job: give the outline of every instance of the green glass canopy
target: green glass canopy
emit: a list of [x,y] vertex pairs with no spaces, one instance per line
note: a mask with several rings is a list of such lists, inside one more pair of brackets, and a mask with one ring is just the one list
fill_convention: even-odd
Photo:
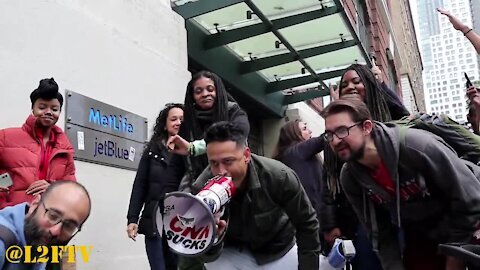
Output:
[[369,63],[368,55],[359,40],[355,30],[339,0],[203,0],[171,0],[172,8],[185,19],[188,42],[188,53],[190,62],[216,73],[223,78],[226,83],[231,86],[235,96],[246,100],[248,104],[273,116],[283,116],[286,105],[328,95],[328,83],[337,83],[344,69],[352,63]]

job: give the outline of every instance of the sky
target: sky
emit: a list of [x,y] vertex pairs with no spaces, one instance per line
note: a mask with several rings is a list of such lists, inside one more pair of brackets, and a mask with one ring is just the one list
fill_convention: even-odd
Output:
[[[417,1],[419,0],[409,0],[410,2],[410,6],[412,14],[414,25],[417,37],[416,36],[417,40],[419,40],[418,37],[419,30],[418,29],[418,24],[417,7]],[[423,1],[429,1],[427,0],[420,0]]]

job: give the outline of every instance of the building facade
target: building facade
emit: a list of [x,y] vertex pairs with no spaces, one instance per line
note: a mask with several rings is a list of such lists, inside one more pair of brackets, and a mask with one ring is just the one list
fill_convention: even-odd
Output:
[[[0,33],[3,39],[0,45],[0,77],[3,83],[1,104],[3,115],[0,119],[0,128],[21,126],[31,111],[29,95],[38,85],[40,79],[54,77],[66,101],[65,93],[67,89],[148,118],[149,135],[161,108],[168,102],[183,102],[186,84],[190,78],[187,57],[187,42],[183,19],[170,8],[170,0],[121,1],[46,1],[28,0],[24,1],[3,1],[0,10]],[[120,270],[150,269],[146,256],[143,235],[139,235],[136,242],[128,238],[126,233],[127,221],[126,217],[135,171],[112,167],[75,160],[77,180],[89,190],[92,201],[92,213],[71,244],[92,246],[92,251],[86,264],[78,253],[76,269],[116,269]],[[66,130],[66,109],[64,108],[57,125]]]
[[406,108],[411,112],[426,111],[423,90],[422,70],[423,69],[420,52],[416,37],[411,8],[408,0],[399,0],[397,1],[390,1],[390,7],[391,17],[400,19],[392,21],[395,35],[398,42],[398,68],[400,76],[400,85],[402,92],[403,101]]
[[473,47],[460,31],[456,31],[451,25],[447,17],[440,14],[434,9],[437,7],[443,7],[448,10],[455,16],[459,18],[466,24],[472,27],[472,7],[469,0],[435,0],[431,1],[417,1],[421,50],[424,67],[424,89],[427,112],[433,114],[446,114],[456,121],[462,123],[466,121],[466,116],[467,112],[466,105],[465,84],[466,80],[464,76],[465,72],[473,82],[479,79],[479,68],[477,54]]

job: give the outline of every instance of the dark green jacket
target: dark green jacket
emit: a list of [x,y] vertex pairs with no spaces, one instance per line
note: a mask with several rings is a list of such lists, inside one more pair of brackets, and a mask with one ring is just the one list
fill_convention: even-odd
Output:
[[[204,259],[209,262],[219,257],[224,244],[228,246],[233,243],[244,242],[248,238],[248,244],[244,246],[251,252],[259,265],[265,264],[279,259],[289,251],[296,242],[298,247],[298,253],[299,269],[319,269],[319,262],[320,244],[318,235],[319,225],[315,212],[297,176],[292,169],[278,161],[252,154],[252,158],[248,168],[247,177],[247,188],[242,204],[241,209],[237,209],[244,217],[242,226],[229,225],[223,242],[212,248]],[[192,193],[197,194],[204,185],[208,179],[212,177],[209,166],[192,185]]]

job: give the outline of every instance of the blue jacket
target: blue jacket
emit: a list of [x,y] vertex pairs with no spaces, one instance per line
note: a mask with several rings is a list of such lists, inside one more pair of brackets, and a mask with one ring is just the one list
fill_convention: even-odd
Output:
[[[25,246],[26,242],[24,232],[24,228],[25,214],[28,209],[27,203],[22,203],[14,206],[3,208],[5,209],[0,210],[0,224],[10,229],[12,233],[16,236],[19,246]],[[5,262],[5,252],[8,247],[5,247],[4,241],[0,241],[0,260],[0,269],[3,269]],[[9,263],[6,269],[9,270],[15,270],[26,269],[28,265]],[[45,269],[45,264],[35,264],[32,268],[28,268],[34,270],[41,270]]]

